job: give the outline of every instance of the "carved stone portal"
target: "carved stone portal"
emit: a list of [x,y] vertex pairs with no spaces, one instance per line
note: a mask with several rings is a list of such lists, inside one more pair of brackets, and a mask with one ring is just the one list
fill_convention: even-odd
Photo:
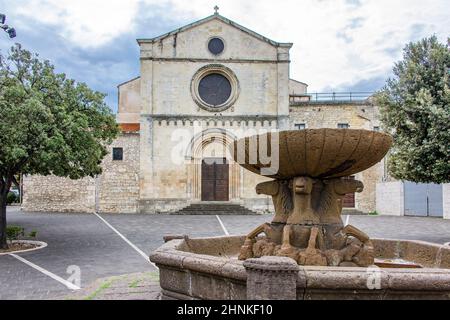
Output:
[[[345,177],[367,169],[382,159],[392,145],[392,138],[387,134],[362,130],[338,129],[320,129],[316,130],[288,131],[279,133],[280,169],[270,177],[277,179],[256,185],[256,193],[272,196],[275,212],[275,216],[271,223],[266,223],[258,227],[247,235],[245,242],[240,251],[239,260],[269,256],[291,257],[300,265],[366,267],[374,264],[374,250],[371,240],[365,233],[353,226],[344,226],[341,217],[343,197],[348,193],[362,192],[364,187],[361,181],[346,179]],[[272,141],[268,135],[251,137],[235,142],[234,149],[235,160],[238,159],[238,145],[245,145],[245,155],[249,154],[250,140],[256,138],[258,146],[261,139],[269,138],[268,145]],[[255,164],[240,163],[243,167],[260,174],[264,166],[259,162]],[[314,160],[316,154],[321,156]]]

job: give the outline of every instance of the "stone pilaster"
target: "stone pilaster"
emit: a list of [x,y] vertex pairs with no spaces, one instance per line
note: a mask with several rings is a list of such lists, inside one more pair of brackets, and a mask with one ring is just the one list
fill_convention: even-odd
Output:
[[247,300],[296,300],[296,287],[299,269],[297,264],[293,259],[284,257],[264,257],[257,259],[248,259],[243,263],[247,273]]

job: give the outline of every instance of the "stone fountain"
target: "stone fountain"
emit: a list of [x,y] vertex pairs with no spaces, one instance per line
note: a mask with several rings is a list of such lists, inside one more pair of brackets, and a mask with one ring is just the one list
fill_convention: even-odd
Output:
[[[362,182],[347,178],[371,167],[383,159],[392,144],[392,138],[385,133],[363,130],[337,129],[287,131],[250,137],[235,141],[231,151],[236,162],[248,170],[272,179],[256,186],[256,193],[272,196],[275,211],[275,215],[272,221],[257,227],[245,236],[234,236],[192,239],[187,236],[171,237],[167,243],[153,253],[150,258],[160,269],[160,282],[164,298],[175,299],[397,299],[450,299],[450,247],[416,241],[377,239],[370,239],[367,234],[353,226],[344,226],[341,219],[342,201],[346,194],[364,191]],[[267,152],[278,155],[269,162],[263,157]]]
[[[267,150],[272,150],[271,141],[278,141],[278,165],[272,175],[269,169],[266,175],[276,179],[256,185],[256,193],[272,196],[275,212],[275,216],[272,222],[259,226],[248,235],[240,252],[239,259],[259,258],[265,256],[283,256],[292,258],[300,265],[362,267],[374,265],[374,245],[365,233],[352,226],[344,226],[341,219],[342,201],[346,194],[363,191],[363,182],[346,178],[369,168],[383,159],[392,144],[392,138],[385,133],[361,130],[320,129],[310,130],[287,131],[278,133],[275,140],[269,135],[251,137],[235,142],[234,149],[235,161],[239,160],[239,145],[245,155],[250,155],[252,146],[263,146],[269,144]],[[253,163],[249,162],[250,157],[246,157],[241,166],[260,175],[268,165],[263,165],[259,158]],[[253,150],[258,155],[262,154],[257,147]],[[265,236],[257,238],[261,233]]]

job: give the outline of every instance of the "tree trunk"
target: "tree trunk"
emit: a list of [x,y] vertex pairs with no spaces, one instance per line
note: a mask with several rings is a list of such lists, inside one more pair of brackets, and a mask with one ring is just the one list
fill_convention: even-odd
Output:
[[8,249],[8,247],[6,235],[6,223],[7,225],[6,216],[6,202],[7,202],[6,198],[2,194],[0,201],[0,249]]
[[0,178],[0,232],[0,249],[7,249],[8,247],[6,233],[7,221],[6,217],[7,197],[11,184],[10,178],[6,180],[8,181],[4,181],[2,176]]

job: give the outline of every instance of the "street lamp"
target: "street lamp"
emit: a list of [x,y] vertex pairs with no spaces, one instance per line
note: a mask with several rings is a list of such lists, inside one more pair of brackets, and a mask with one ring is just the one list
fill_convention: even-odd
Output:
[[14,28],[10,27],[6,24],[5,23],[6,19],[6,15],[2,14],[0,14],[0,28],[4,30],[4,31],[8,33],[8,34],[11,39],[16,37],[16,31]]

